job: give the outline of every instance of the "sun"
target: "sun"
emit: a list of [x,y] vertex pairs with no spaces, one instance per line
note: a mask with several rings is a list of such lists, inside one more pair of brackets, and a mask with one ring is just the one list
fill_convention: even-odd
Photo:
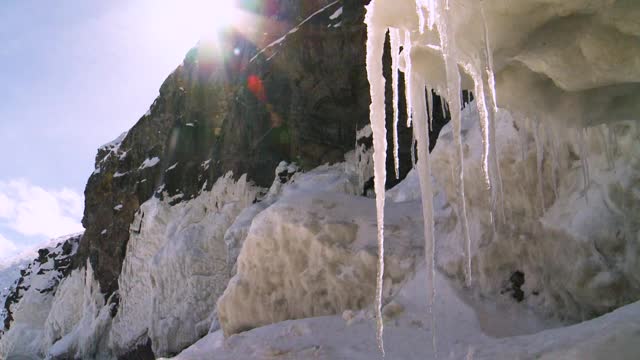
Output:
[[203,37],[208,37],[213,36],[217,33],[240,25],[241,16],[241,12],[237,6],[237,1],[233,0],[185,0],[182,6],[188,6],[193,13],[194,20],[200,29]]

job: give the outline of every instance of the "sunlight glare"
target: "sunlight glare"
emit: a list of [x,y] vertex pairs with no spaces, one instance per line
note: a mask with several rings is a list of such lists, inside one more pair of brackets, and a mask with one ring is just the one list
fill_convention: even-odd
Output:
[[213,36],[217,33],[238,25],[237,23],[240,19],[240,11],[236,5],[237,1],[233,0],[188,0],[187,3],[194,12],[194,16],[203,37],[208,37]]

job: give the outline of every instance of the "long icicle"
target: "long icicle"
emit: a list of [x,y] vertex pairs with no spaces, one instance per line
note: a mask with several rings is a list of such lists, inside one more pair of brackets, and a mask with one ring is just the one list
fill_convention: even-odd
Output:
[[383,336],[384,326],[382,316],[382,294],[384,270],[384,215],[386,172],[386,153],[387,147],[385,121],[385,81],[383,75],[383,65],[382,61],[386,29],[378,26],[374,23],[375,1],[368,4],[365,20],[368,36],[366,44],[366,68],[370,86],[371,103],[370,108],[370,119],[373,132],[374,187],[376,195],[377,224],[378,260],[376,283],[375,309],[377,328],[377,342],[383,358],[385,354]]
[[543,182],[542,171],[544,152],[544,138],[542,138],[543,134],[540,130],[541,124],[539,119],[538,121],[534,121],[534,127],[533,131],[534,141],[536,148],[536,161],[537,183],[537,188],[538,196],[541,202],[541,216],[543,216],[546,210],[545,207],[543,187]]
[[434,349],[434,353],[436,352],[435,313],[434,309],[436,292],[435,283],[435,244],[433,210],[433,195],[431,175],[431,168],[429,156],[429,139],[427,125],[427,115],[425,97],[425,87],[424,80],[420,79],[417,74],[412,74],[412,83],[414,86],[412,93],[414,97],[414,132],[417,142],[417,148],[418,152],[417,161],[422,200],[425,243],[425,256],[428,273],[427,279],[428,283],[428,288],[429,306],[432,317],[432,341]]
[[[463,233],[465,244],[466,261],[465,267],[467,275],[466,278],[466,285],[470,286],[472,282],[471,259],[471,241],[469,232],[464,181],[464,156],[461,135],[462,130],[461,111],[461,81],[457,63],[451,51],[450,36],[447,21],[441,13],[437,22],[437,27],[440,34],[441,44],[446,68],[448,101],[452,104],[449,106],[453,127],[453,132],[457,150],[458,162],[458,172],[457,176],[460,199]],[[449,16],[448,11],[444,15]]]
[[407,127],[411,127],[413,106],[411,101],[412,97],[411,92],[411,82],[410,75],[412,72],[411,51],[412,49],[411,32],[407,30],[405,32],[403,46],[403,52],[402,52],[405,62],[404,76],[405,82],[405,94],[407,117]]
[[559,157],[558,153],[557,142],[555,132],[552,125],[545,127],[546,131],[546,135],[550,150],[549,150],[551,158],[551,180],[554,193],[554,200],[559,198],[557,178],[559,169],[558,157]]
[[502,177],[500,166],[499,154],[497,150],[495,123],[498,111],[497,102],[497,94],[495,86],[495,75],[493,67],[493,54],[491,50],[490,38],[484,11],[484,3],[480,1],[480,9],[484,35],[484,49],[483,60],[485,63],[485,69],[482,77],[484,94],[485,99],[488,99],[488,116],[487,120],[488,140],[488,171],[491,185],[492,205],[492,211],[499,213],[502,223],[506,223],[504,204],[504,197]]
[[400,40],[399,30],[395,28],[389,28],[390,40],[390,46],[392,65],[391,64],[392,78],[393,110],[393,143],[394,167],[396,179],[400,179],[399,166],[399,155],[398,125],[399,112],[398,97],[398,72],[399,62]]

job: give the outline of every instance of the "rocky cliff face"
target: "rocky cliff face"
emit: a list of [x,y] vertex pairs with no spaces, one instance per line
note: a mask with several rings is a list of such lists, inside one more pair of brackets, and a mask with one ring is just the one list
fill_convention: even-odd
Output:
[[[102,289],[108,295],[116,290],[132,222],[141,204],[153,196],[172,197],[174,203],[193,198],[202,190],[210,190],[217,178],[231,171],[236,179],[246,173],[248,180],[261,187],[270,187],[278,163],[283,160],[295,162],[304,169],[311,169],[321,164],[341,162],[345,153],[355,148],[356,130],[368,124],[369,95],[365,69],[365,27],[363,23],[364,9],[360,0],[345,0],[326,5],[328,1],[305,2],[275,1],[256,9],[289,25],[289,31],[281,39],[261,50],[251,41],[238,33],[230,32],[222,35],[218,44],[202,42],[188,54],[185,60],[163,84],[158,97],[149,110],[130,131],[117,141],[99,149],[96,159],[96,169],[89,179],[85,192],[86,203],[83,221],[86,231],[75,266],[83,266],[86,259],[90,260]],[[411,168],[410,146],[403,146],[401,154],[401,177]],[[411,130],[402,127],[399,140],[406,145],[411,143]],[[370,146],[370,137],[359,140],[366,147]],[[321,7],[325,9],[307,19],[306,16]],[[394,176],[389,175],[389,185],[397,182]],[[406,113],[400,113],[401,122],[406,118]],[[442,112],[436,116],[443,120]]]
[[[159,95],[148,111],[131,130],[98,150],[95,170],[89,178],[85,192],[85,212],[83,221],[86,231],[74,261],[74,268],[83,268],[88,260],[105,299],[117,292],[123,281],[121,277],[130,239],[143,230],[145,213],[140,207],[151,198],[173,205],[195,199],[202,191],[211,191],[218,180],[230,171],[233,181],[245,174],[248,182],[264,191],[272,184],[276,167],[282,161],[294,162],[305,171],[322,164],[342,162],[345,154],[358,146],[363,157],[371,144],[370,134],[365,134],[356,142],[356,131],[368,125],[369,95],[365,69],[365,30],[363,2],[358,0],[299,2],[283,0],[268,2],[259,7],[246,6],[248,10],[264,15],[268,20],[267,38],[257,41],[232,31],[222,34],[217,42],[202,42],[188,53],[183,63],[162,84]],[[145,334],[134,334],[125,339],[117,351],[122,357],[134,354],[150,356],[152,344]],[[411,168],[411,129],[401,128],[401,178]],[[172,346],[152,346],[163,353],[179,350],[197,333],[201,335],[202,329],[189,332],[187,342]],[[390,185],[396,183],[391,160],[388,165]],[[389,101],[388,122],[391,127],[391,105]],[[399,119],[404,122],[407,115],[403,111]],[[236,262],[234,257],[229,260],[230,267]],[[387,50],[386,63],[391,61]],[[261,196],[258,190],[253,201]]]

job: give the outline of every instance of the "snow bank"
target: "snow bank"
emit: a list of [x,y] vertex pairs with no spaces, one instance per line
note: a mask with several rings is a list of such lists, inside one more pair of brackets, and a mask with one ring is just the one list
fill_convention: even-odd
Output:
[[[544,330],[547,325],[518,305],[504,306],[486,305],[451,286],[451,282],[439,273],[435,276],[438,295],[434,308],[437,327],[433,328],[426,301],[427,290],[424,285],[427,279],[427,269],[422,265],[416,274],[402,289],[389,306],[385,307],[385,350],[388,358],[408,360],[441,359],[508,360],[517,359],[601,359],[613,356],[617,359],[631,360],[636,358],[640,336],[640,303],[630,304],[602,317],[568,327]],[[340,315],[285,321],[251,330],[225,338],[221,330],[208,335],[178,355],[175,360],[224,359],[271,359],[280,357],[290,359],[365,360],[381,358],[375,343],[375,328],[371,325],[373,311],[368,310],[359,312],[346,312]],[[503,318],[498,321],[482,324],[484,311],[493,307],[492,319]],[[492,337],[488,333],[532,334],[502,338]],[[436,352],[433,346],[431,338],[435,338]]]
[[[238,258],[237,273],[218,302],[218,315],[223,330],[227,335],[283,320],[340,313],[348,309],[361,310],[371,302],[375,284],[376,254],[375,248],[376,230],[374,200],[351,195],[358,192],[357,177],[346,172],[344,164],[334,167],[324,167],[296,176],[283,188],[281,198],[254,218]],[[419,212],[419,203],[414,202],[412,206],[390,207],[395,215],[387,219],[388,236],[394,240],[387,249],[388,266],[385,275],[385,294],[390,295],[414,269],[414,259],[422,253],[421,222],[410,215]]]
[[211,323],[210,314],[214,309],[216,300],[223,292],[229,279],[227,264],[227,249],[224,240],[225,233],[241,211],[252,203],[256,197],[258,189],[246,181],[243,175],[237,182],[228,174],[216,181],[211,191],[203,193],[194,199],[170,207],[169,202],[153,198],[142,205],[133,223],[141,225],[132,229],[125,259],[119,280],[120,306],[113,323],[110,344],[116,354],[124,354],[149,338],[152,342],[154,354],[161,355],[176,353],[188,346],[208,332]]

